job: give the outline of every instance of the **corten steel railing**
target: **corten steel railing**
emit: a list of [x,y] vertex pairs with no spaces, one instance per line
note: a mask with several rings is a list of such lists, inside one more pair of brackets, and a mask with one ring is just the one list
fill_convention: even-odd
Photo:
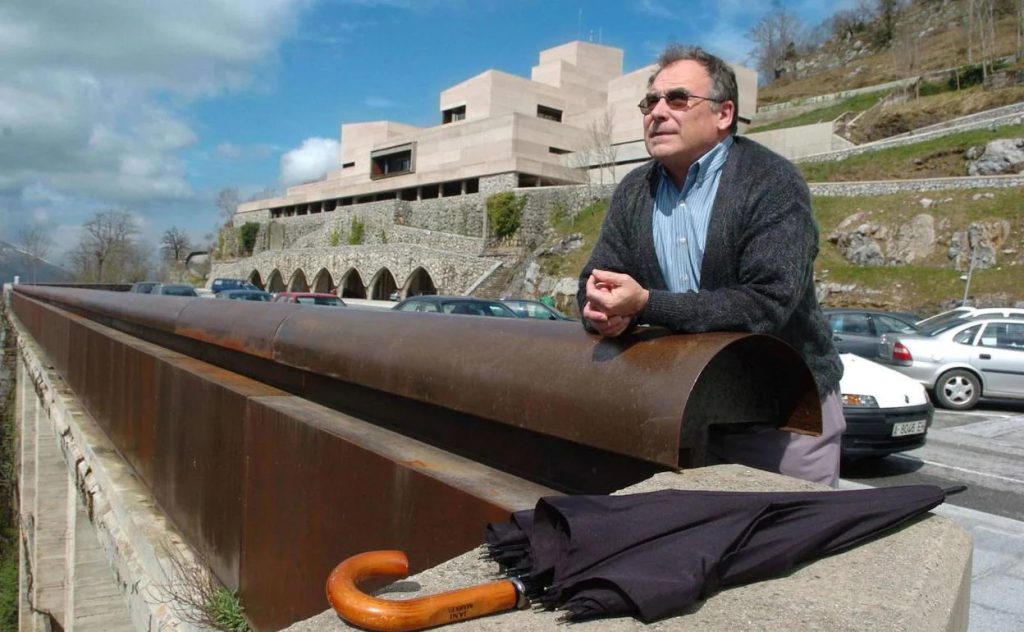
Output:
[[708,430],[757,423],[811,433],[820,430],[820,410],[813,378],[794,350],[771,337],[739,334],[672,336],[645,330],[622,340],[601,340],[582,331],[578,324],[454,317],[140,295],[62,288],[17,286],[13,300],[15,312],[180,529],[210,558],[212,567],[229,587],[239,587],[259,628],[273,629],[322,609],[322,582],[331,565],[359,547],[409,549],[415,571],[479,543],[483,523],[552,491],[608,492],[665,469],[705,464]]

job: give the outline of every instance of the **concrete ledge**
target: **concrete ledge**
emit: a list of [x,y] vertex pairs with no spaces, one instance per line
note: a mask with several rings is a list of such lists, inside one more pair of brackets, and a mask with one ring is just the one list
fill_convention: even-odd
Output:
[[[631,629],[729,631],[745,630],[816,631],[825,630],[960,631],[968,629],[972,551],[972,542],[966,531],[947,518],[932,514],[889,535],[843,553],[808,564],[783,577],[724,590],[697,606],[688,614],[647,625],[632,619],[615,619],[571,625],[572,630],[622,630]],[[821,486],[736,465],[725,465],[658,475],[619,493],[630,493],[669,488],[738,491],[789,491],[827,489]],[[498,566],[481,560],[477,549],[385,589],[391,598],[405,598],[440,592],[493,580]],[[564,629],[557,612],[530,610],[504,613],[455,625],[460,630],[547,630]],[[330,609],[322,614],[287,628],[287,632],[325,632],[351,629]]]

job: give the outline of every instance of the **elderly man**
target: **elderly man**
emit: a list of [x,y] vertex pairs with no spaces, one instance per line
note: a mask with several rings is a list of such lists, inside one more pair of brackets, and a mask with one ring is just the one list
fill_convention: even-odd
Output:
[[809,437],[768,429],[751,434],[714,437],[710,450],[720,458],[834,486],[838,479],[841,435],[846,427],[837,388],[843,369],[815,295],[812,266],[818,250],[818,234],[805,181],[791,163],[751,140],[735,136],[738,94],[734,72],[722,60],[700,49],[673,45],[663,53],[639,107],[643,115],[645,145],[653,160],[629,173],[616,188],[597,245],[581,275],[577,297],[587,330],[613,338],[640,324],[662,326],[677,332],[740,331],[773,334],[795,347],[812,370],[822,399],[823,436]]

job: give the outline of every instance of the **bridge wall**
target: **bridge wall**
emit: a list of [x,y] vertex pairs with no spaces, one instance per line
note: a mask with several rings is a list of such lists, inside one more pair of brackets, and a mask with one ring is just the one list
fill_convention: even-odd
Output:
[[[343,558],[368,549],[395,548],[409,550],[412,566],[424,569],[479,544],[485,523],[505,519],[512,510],[528,507],[550,490],[463,459],[243,377],[17,294],[12,296],[19,341],[19,424],[40,430],[24,433],[23,451],[41,455],[23,467],[58,472],[45,479],[23,472],[23,520],[33,526],[23,533],[28,576],[26,601],[66,630],[85,625],[72,599],[81,572],[71,535],[89,523],[99,535],[89,560],[114,569],[107,585],[114,586],[124,621],[95,629],[188,629],[175,599],[181,567],[203,562],[227,588],[238,591],[256,630],[275,630],[324,608],[323,584],[332,567]],[[81,498],[81,508],[60,513]]]

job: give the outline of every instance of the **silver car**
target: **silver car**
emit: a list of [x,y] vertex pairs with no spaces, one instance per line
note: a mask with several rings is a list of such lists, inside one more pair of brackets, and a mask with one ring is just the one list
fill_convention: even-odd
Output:
[[1024,318],[987,318],[982,320],[954,320],[913,335],[884,335],[879,346],[879,361],[920,382],[932,393],[937,404],[945,408],[963,410],[973,408],[981,397],[1024,399]]

